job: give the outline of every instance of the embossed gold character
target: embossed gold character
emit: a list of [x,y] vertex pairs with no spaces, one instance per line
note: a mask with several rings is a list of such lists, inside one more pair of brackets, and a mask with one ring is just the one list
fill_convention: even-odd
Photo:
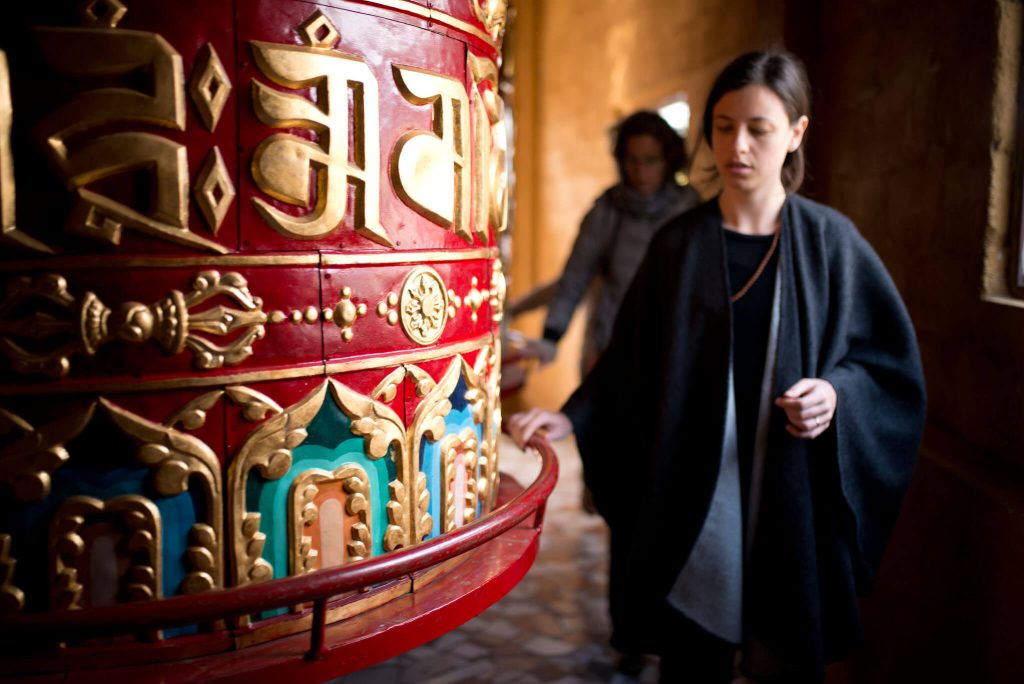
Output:
[[[68,187],[79,197],[68,218],[69,230],[118,245],[125,228],[177,243],[221,253],[228,251],[224,246],[188,231],[188,167],[186,146],[154,133],[122,129],[131,125],[160,126],[179,131],[185,128],[185,79],[181,55],[158,34],[113,28],[125,12],[91,12],[84,17],[91,25],[111,28],[40,27],[35,30],[41,52],[54,70],[80,84],[96,83],[96,88],[82,90],[43,119],[35,131],[55,168]],[[151,180],[153,208],[148,212],[87,188],[90,184],[111,176],[145,171]],[[139,74],[145,75],[145,83],[136,86],[129,80]]]
[[14,165],[10,142],[10,138],[13,115],[13,109],[10,94],[10,81],[6,53],[0,49],[0,240],[45,253],[53,253],[52,249],[18,229],[16,225]]
[[475,231],[482,242],[486,241],[488,220],[496,233],[505,230],[507,222],[508,206],[507,179],[507,146],[503,102],[497,92],[498,82],[497,65],[491,60],[479,57],[467,51],[467,58],[473,79],[472,104],[474,119],[474,174],[473,215]]
[[470,227],[470,137],[467,93],[463,83],[456,79],[415,68],[392,66],[395,82],[406,101],[418,105],[431,105],[433,131],[410,131],[402,135],[396,143],[390,170],[391,179],[398,195],[407,206],[440,226],[453,229],[455,234],[467,242],[472,242]]
[[[316,102],[295,94],[286,93],[253,81],[253,105],[260,120],[274,128],[303,128],[315,133],[316,142],[295,135],[280,133],[269,136],[255,150],[252,166],[253,178],[261,191],[282,202],[309,209],[309,213],[297,217],[281,211],[260,198],[252,198],[257,209],[269,226],[285,235],[301,239],[317,239],[336,231],[345,218],[349,182],[355,187],[354,227],[357,232],[381,245],[394,245],[379,219],[379,107],[377,82],[369,68],[360,58],[332,50],[339,32],[319,9],[299,28],[307,46],[280,45],[258,41],[250,42],[257,65],[270,80],[289,89],[315,88]],[[311,168],[315,179],[315,188],[310,187]],[[352,120],[349,115],[350,93],[353,104]],[[350,125],[353,148],[349,151]]]

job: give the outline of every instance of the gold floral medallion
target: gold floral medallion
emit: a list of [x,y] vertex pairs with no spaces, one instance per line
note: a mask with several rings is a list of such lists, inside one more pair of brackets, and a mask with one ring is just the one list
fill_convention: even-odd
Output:
[[410,272],[403,283],[399,305],[402,329],[417,344],[426,345],[436,342],[443,332],[447,319],[448,298],[445,286],[439,274],[432,267],[420,266]]

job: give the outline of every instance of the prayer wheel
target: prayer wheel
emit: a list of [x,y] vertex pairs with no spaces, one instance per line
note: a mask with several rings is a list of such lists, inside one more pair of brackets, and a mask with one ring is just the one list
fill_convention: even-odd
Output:
[[[0,30],[0,250],[0,617],[161,600],[265,582],[377,557],[439,537],[492,512],[498,488],[500,325],[505,286],[497,245],[507,217],[504,114],[497,89],[505,0],[101,0],[58,2],[13,7]],[[233,621],[235,649],[302,629],[303,607],[255,613]],[[409,588],[396,583],[345,597],[327,621],[354,616]],[[208,626],[192,625],[138,637],[150,641],[199,643]]]

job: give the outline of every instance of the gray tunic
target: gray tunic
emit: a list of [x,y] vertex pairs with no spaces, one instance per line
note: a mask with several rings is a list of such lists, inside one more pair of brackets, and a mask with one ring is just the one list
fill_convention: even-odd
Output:
[[652,197],[644,197],[623,184],[615,185],[600,196],[585,217],[549,307],[544,326],[545,337],[556,342],[564,333],[576,308],[592,283],[597,279],[599,287],[588,322],[584,355],[592,360],[607,347],[614,321],[624,296],[646,253],[650,240],[661,225],[698,204],[700,198],[693,189],[670,182]]

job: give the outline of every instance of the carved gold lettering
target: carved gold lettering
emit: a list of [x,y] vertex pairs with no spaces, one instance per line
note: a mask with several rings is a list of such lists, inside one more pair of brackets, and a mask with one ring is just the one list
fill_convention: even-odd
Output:
[[508,206],[506,160],[507,145],[503,117],[503,103],[497,93],[498,81],[497,65],[493,61],[467,53],[468,61],[473,79],[472,102],[474,117],[474,192],[473,199],[475,231],[482,241],[486,241],[488,220],[496,233],[506,228]]
[[411,67],[392,66],[394,78],[403,97],[412,104],[432,106],[432,131],[410,131],[401,136],[396,144],[390,171],[392,182],[398,195],[406,205],[435,223],[454,230],[455,234],[467,242],[473,242],[470,230],[470,192],[468,99],[464,85],[458,80]]
[[[181,56],[162,37],[154,33],[107,28],[75,28],[45,27],[35,29],[41,52],[56,71],[77,80],[102,79],[103,86],[79,93],[42,120],[35,131],[66,186],[79,196],[69,218],[70,230],[118,245],[124,227],[177,243],[224,253],[225,247],[188,231],[188,168],[185,146],[153,133],[116,131],[94,136],[93,131],[129,124],[149,124],[182,131],[185,126],[185,81]],[[86,188],[91,183],[112,176],[142,170],[150,175],[155,206],[148,214]],[[110,79],[133,77],[145,73],[147,83],[137,87],[108,86]]]
[[[345,218],[349,182],[355,187],[354,227],[358,233],[384,246],[394,245],[379,219],[379,107],[377,83],[372,73],[362,59],[330,49],[339,34],[319,10],[300,28],[308,46],[279,45],[257,41],[251,43],[255,59],[262,72],[274,82],[289,89],[315,88],[316,102],[295,94],[285,93],[253,81],[253,105],[260,120],[275,128],[304,128],[316,134],[316,142],[291,134],[273,134],[263,141],[255,152],[251,171],[257,185],[265,194],[285,203],[309,209],[307,214],[297,217],[278,210],[260,198],[252,198],[257,210],[272,228],[286,235],[302,239],[318,239],[336,230]],[[349,150],[350,124],[352,128],[353,149]],[[350,120],[349,105],[350,92],[354,108]],[[316,187],[309,187],[312,168]]]
[[52,254],[53,250],[16,228],[15,197],[15,181],[10,139],[13,116],[13,109],[10,94],[10,86],[8,66],[6,54],[0,49],[0,237],[3,241],[38,251]]

